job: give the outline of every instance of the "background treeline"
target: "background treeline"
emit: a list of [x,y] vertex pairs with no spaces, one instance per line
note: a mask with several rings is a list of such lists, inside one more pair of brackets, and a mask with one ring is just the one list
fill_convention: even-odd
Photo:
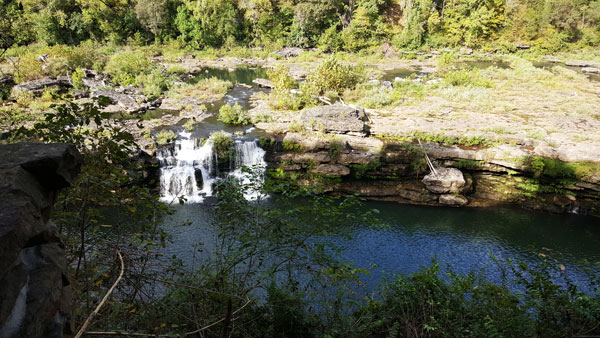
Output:
[[355,51],[380,46],[385,40],[400,48],[438,47],[453,46],[486,47],[494,49],[512,49],[518,44],[530,44],[543,50],[554,51],[576,42],[579,46],[595,46],[600,44],[600,0],[311,0],[307,1],[285,0],[0,0],[0,42],[3,46],[36,42],[51,44],[75,44],[90,39],[102,42],[147,44],[153,42],[175,41],[184,46],[195,48],[231,46],[235,45],[281,47],[285,46],[316,47],[326,50],[342,50]]

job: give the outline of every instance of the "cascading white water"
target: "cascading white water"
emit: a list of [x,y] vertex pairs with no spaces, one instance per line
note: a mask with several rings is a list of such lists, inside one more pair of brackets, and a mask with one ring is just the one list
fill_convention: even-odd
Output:
[[[266,163],[264,159],[266,152],[260,147],[256,141],[235,141],[236,156],[235,169],[230,175],[241,181],[242,185],[246,186],[244,193],[244,197],[249,200],[254,200],[260,198],[260,191],[256,187],[252,187],[251,183],[256,181],[261,182],[264,180],[264,172],[266,167]],[[243,166],[251,170],[242,170]],[[253,180],[253,178],[257,178],[259,180]]]
[[[169,203],[178,202],[180,196],[185,197],[187,203],[202,203],[207,196],[212,196],[213,185],[219,178],[219,170],[217,162],[217,157],[210,139],[202,144],[201,140],[193,138],[190,133],[182,132],[172,147],[166,147],[158,151],[157,156],[160,161],[161,169],[160,187],[161,191],[161,201]],[[234,144],[236,157],[234,163],[234,170],[220,176],[231,176],[240,180],[242,184],[249,184],[254,174],[262,180],[266,166],[264,159],[265,151],[259,147],[256,141],[245,141],[237,140]],[[255,191],[245,193],[246,199],[256,199],[260,195]],[[242,170],[242,166],[252,168],[252,173]]]

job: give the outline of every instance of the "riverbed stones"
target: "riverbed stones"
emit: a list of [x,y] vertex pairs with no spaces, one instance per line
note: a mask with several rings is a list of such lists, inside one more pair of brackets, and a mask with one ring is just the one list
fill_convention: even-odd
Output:
[[453,168],[438,168],[435,173],[431,173],[425,176],[422,181],[428,190],[434,193],[441,194],[456,193],[460,193],[465,186],[466,182],[462,173],[459,169]]
[[300,119],[306,129],[341,134],[346,134],[360,136],[367,136],[366,125],[363,119],[365,118],[364,110],[337,103],[337,104],[330,105],[306,109],[302,111]]

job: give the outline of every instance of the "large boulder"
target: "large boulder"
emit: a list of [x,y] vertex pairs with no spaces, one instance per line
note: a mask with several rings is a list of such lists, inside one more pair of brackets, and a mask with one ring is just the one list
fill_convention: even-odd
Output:
[[461,193],[466,183],[463,173],[459,170],[455,168],[438,168],[435,173],[432,172],[425,176],[422,181],[428,190],[434,193],[441,194],[446,194]]
[[463,206],[467,204],[469,202],[467,198],[461,195],[453,194],[444,194],[439,197],[439,203],[444,205],[453,206]]
[[66,269],[65,248],[56,233],[56,228],[48,221],[59,189],[69,186],[79,171],[82,163],[82,157],[72,145],[58,144],[39,144],[24,143],[0,146],[0,228],[0,300],[0,338],[25,337],[62,337],[63,333],[71,333],[71,288]]
[[365,116],[364,111],[361,109],[341,104],[336,104],[306,109],[302,111],[300,119],[306,128],[318,131],[322,131],[340,134],[346,134],[362,136],[366,135],[366,125],[363,120]]

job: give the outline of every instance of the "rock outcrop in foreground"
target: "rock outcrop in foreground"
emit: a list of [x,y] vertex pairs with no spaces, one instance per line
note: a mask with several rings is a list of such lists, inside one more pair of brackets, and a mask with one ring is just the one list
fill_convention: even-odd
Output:
[[57,235],[55,226],[48,221],[59,189],[69,186],[79,171],[82,163],[81,156],[74,146],[62,144],[41,144],[24,143],[0,146],[0,324],[0,338],[25,337],[60,337],[71,331],[70,317],[71,307],[71,286],[66,270],[65,248]]

